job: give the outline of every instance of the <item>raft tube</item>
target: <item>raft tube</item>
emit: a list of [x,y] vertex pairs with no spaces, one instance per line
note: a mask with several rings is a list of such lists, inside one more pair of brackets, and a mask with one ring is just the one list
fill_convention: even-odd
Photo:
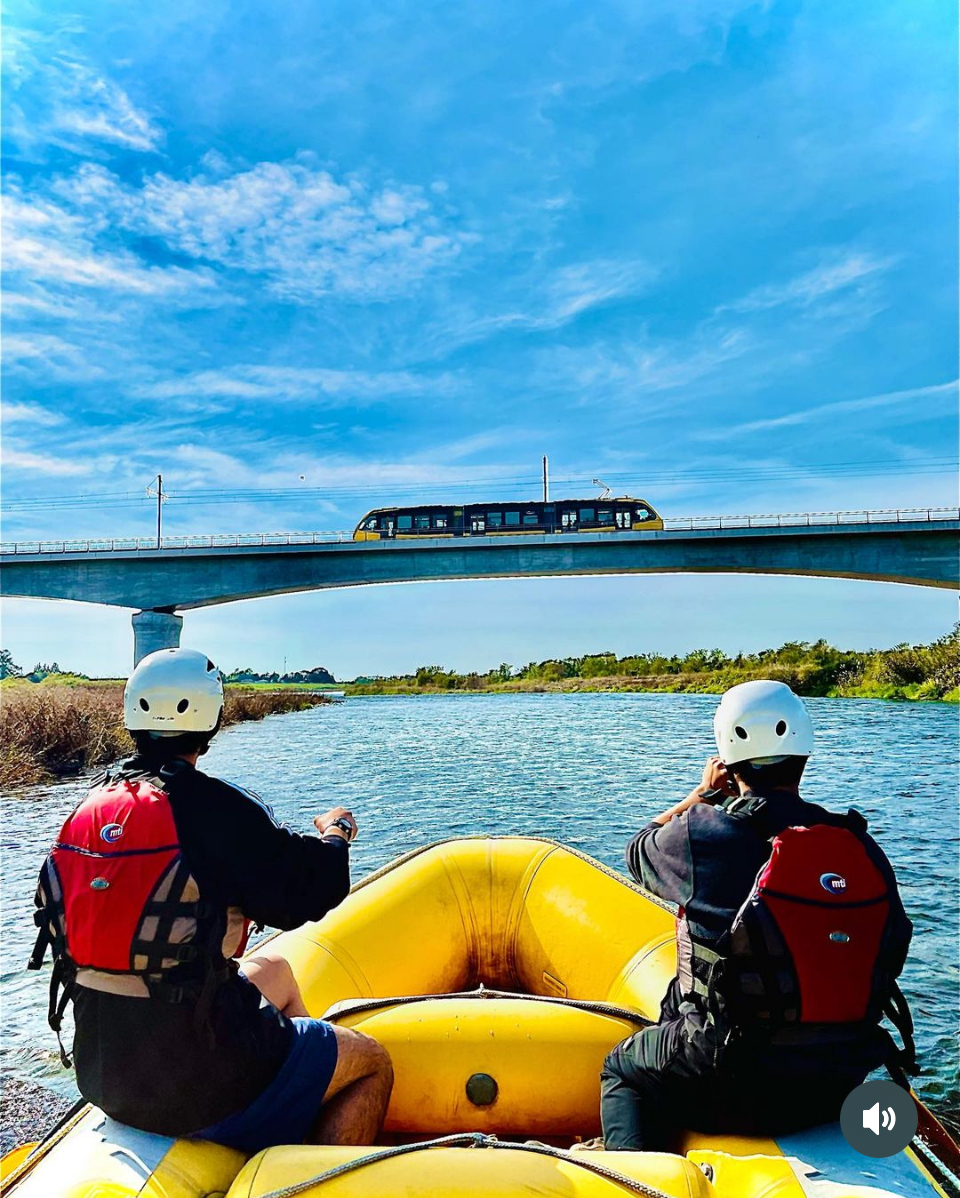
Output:
[[291,1145],[268,1149],[249,1160],[221,1146],[138,1133],[87,1107],[15,1165],[3,1185],[2,1198],[214,1198],[293,1198],[298,1195],[404,1198],[528,1194],[582,1196],[633,1193],[655,1198],[922,1198],[954,1194],[960,1152],[922,1103],[918,1138],[904,1152],[884,1161],[863,1157],[848,1147],[836,1123],[775,1139],[682,1133],[675,1153],[568,1152],[570,1146],[599,1132],[599,1075],[604,1057],[620,1039],[657,1018],[660,1001],[675,970],[674,911],[602,864],[552,841],[508,837],[449,840],[408,854],[357,884],[346,901],[322,920],[270,938],[270,949],[290,962],[310,1014],[363,1030],[379,1039],[392,1053],[396,1080],[380,1144],[372,1148]]

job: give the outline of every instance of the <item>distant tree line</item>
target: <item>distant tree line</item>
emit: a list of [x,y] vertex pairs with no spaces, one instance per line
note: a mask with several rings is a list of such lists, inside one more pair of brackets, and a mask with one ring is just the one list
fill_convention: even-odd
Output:
[[[30,672],[24,671],[13,659],[11,652],[5,649],[0,649],[0,679],[17,678],[32,682],[39,682],[51,675],[63,676],[66,672],[55,662],[51,663],[37,663]],[[87,676],[80,674],[71,674],[71,677],[86,680]]]
[[[331,672],[321,666],[314,668],[284,673],[261,673],[248,668],[238,669],[224,676],[227,683],[273,683],[334,684],[335,679]],[[31,682],[40,682],[49,677],[69,678],[89,682],[88,676],[72,671],[65,671],[55,662],[51,664],[38,663],[30,672],[24,671],[14,660],[9,650],[0,649],[0,679],[13,678]]]
[[720,689],[757,677],[772,677],[786,682],[803,695],[875,693],[892,697],[941,698],[960,687],[960,624],[932,644],[911,645],[904,643],[887,650],[856,651],[840,649],[821,639],[815,642],[789,641],[778,648],[730,655],[719,649],[697,649],[684,655],[641,653],[619,656],[612,652],[548,659],[518,667],[505,663],[485,672],[458,673],[436,665],[423,665],[412,674],[356,679],[354,689],[376,694],[397,690],[439,691],[528,690],[571,683],[571,689],[588,689],[577,682],[656,683],[655,689]]
[[227,683],[282,683],[319,684],[332,684],[336,681],[332,673],[322,666],[314,668],[284,673],[265,673],[257,672],[249,668],[239,668],[224,676]]

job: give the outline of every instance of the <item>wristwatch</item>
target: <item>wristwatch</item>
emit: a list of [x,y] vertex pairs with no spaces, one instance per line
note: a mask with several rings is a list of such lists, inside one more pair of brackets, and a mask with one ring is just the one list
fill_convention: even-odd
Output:
[[328,827],[335,827],[344,832],[348,843],[352,840],[355,831],[354,827],[348,820],[343,817],[337,817]]

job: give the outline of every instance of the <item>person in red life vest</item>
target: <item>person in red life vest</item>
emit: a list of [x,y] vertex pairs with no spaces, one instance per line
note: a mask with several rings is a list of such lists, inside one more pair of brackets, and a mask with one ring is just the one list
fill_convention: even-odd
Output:
[[[607,1056],[601,1076],[602,1140],[608,1150],[661,1150],[671,1145],[678,1128],[774,1135],[836,1118],[845,1096],[875,1068],[886,1063],[904,1085],[903,1069],[914,1071],[909,1013],[895,980],[902,969],[912,930],[899,897],[893,871],[857,811],[840,816],[800,798],[799,786],[815,737],[804,703],[784,683],[762,680],[738,685],[724,694],[713,722],[718,754],[707,761],[700,786],[633,837],[626,854],[631,875],[647,891],[678,906],[677,941],[678,971],[663,1000],[659,1022],[627,1038]],[[904,1038],[902,1051],[878,1024],[887,1013]]]
[[237,965],[252,923],[286,929],[321,918],[349,894],[349,846],[358,829],[353,814],[339,806],[314,818],[317,835],[301,835],[280,823],[259,796],[196,769],[222,719],[223,687],[219,672],[204,654],[187,648],[153,652],[137,665],[124,690],[124,718],[137,754],[103,774],[67,820],[41,871],[37,895],[39,937],[30,966],[38,969],[48,946],[54,955],[50,1017],[59,1038],[63,1010],[72,997],[75,1021],[74,1056],[80,1093],[115,1119],[148,1132],[210,1139],[250,1153],[278,1143],[370,1144],[381,1127],[393,1083],[387,1051],[366,1035],[309,1017],[288,964],[265,949]]

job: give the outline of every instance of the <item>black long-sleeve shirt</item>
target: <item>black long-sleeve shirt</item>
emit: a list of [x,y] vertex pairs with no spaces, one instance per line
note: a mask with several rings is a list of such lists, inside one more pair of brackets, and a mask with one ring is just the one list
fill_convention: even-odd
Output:
[[762,796],[754,793],[715,806],[699,802],[665,824],[651,823],[634,837],[627,846],[626,859],[631,875],[646,889],[658,897],[683,907],[694,934],[714,939],[726,932],[751,890],[759,869],[770,856],[770,839],[788,826],[828,823],[837,818],[823,808],[786,791],[774,791]]
[[[248,1105],[273,1080],[289,1049],[294,1027],[273,1006],[262,1004],[259,992],[237,973],[218,987],[207,1025],[195,1018],[195,1003],[130,997],[77,986],[74,1001],[76,1028],[74,1055],[80,1092],[116,1119],[148,1131],[175,1136],[197,1131]],[[234,908],[255,922],[286,930],[320,918],[349,893],[349,849],[342,837],[303,836],[278,823],[269,807],[252,793],[186,766],[165,782],[183,856],[197,883],[203,900],[224,908]]]

